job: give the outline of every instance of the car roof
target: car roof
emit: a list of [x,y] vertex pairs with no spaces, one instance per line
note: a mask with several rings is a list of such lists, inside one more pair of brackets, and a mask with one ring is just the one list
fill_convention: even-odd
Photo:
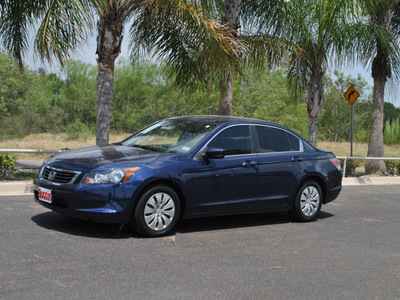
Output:
[[200,122],[211,123],[219,125],[231,123],[239,123],[260,124],[271,125],[280,127],[284,128],[285,127],[278,124],[277,124],[261,120],[248,118],[228,116],[214,115],[192,115],[188,116],[180,116],[176,117],[168,118],[168,120],[180,120],[190,122]]
[[190,115],[188,116],[181,116],[168,118],[167,120],[179,120],[185,122],[201,122],[215,124],[218,126],[232,124],[256,124],[273,126],[279,128],[286,130],[290,132],[302,140],[308,150],[316,148],[307,142],[309,141],[306,140],[297,133],[290,129],[282,125],[270,122],[257,119],[230,116],[214,115]]

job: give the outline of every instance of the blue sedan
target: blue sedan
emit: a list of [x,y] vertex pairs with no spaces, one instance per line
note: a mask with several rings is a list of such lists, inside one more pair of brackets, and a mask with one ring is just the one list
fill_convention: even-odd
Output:
[[259,120],[232,117],[212,116],[186,116],[162,120],[147,127],[118,143],[73,150],[54,155],[45,160],[34,182],[35,201],[54,211],[82,219],[105,223],[130,223],[137,232],[144,236],[161,236],[171,233],[179,219],[285,210],[290,212],[297,221],[312,221],[316,219],[322,205],[334,200],[340,194],[342,176],[339,162],[332,153],[317,149],[287,127]]

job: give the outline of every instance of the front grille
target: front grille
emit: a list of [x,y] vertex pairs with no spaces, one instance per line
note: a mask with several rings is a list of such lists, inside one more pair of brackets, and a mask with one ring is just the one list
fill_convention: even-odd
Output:
[[78,176],[79,176],[80,172],[74,171],[55,168],[49,167],[50,166],[45,166],[42,171],[40,176],[44,179],[53,183],[62,184],[70,184],[74,182]]

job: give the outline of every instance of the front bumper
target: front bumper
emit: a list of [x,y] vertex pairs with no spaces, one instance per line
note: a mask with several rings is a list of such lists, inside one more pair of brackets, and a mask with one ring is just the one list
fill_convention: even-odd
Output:
[[[134,204],[134,200],[133,196],[137,186],[128,183],[112,184],[103,184],[93,185],[77,184],[55,185],[49,183],[36,177],[33,184],[34,194],[35,201],[48,209],[80,219],[101,223],[120,223],[122,224],[130,222]],[[52,203],[47,203],[39,200],[38,195],[38,191],[39,187],[43,187],[52,191]]]

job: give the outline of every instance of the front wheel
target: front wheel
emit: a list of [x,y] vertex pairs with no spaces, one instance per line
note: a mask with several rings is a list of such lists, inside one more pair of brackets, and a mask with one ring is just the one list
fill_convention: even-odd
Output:
[[149,237],[156,237],[165,235],[170,233],[177,223],[180,212],[180,208],[179,197],[173,189],[164,185],[160,185],[148,189],[140,198],[133,215],[132,222],[131,222],[134,229],[141,235]]
[[320,187],[318,183],[312,180],[310,180],[303,183],[298,192],[291,212],[296,220],[306,222],[314,221],[316,218],[321,208],[323,195]]

